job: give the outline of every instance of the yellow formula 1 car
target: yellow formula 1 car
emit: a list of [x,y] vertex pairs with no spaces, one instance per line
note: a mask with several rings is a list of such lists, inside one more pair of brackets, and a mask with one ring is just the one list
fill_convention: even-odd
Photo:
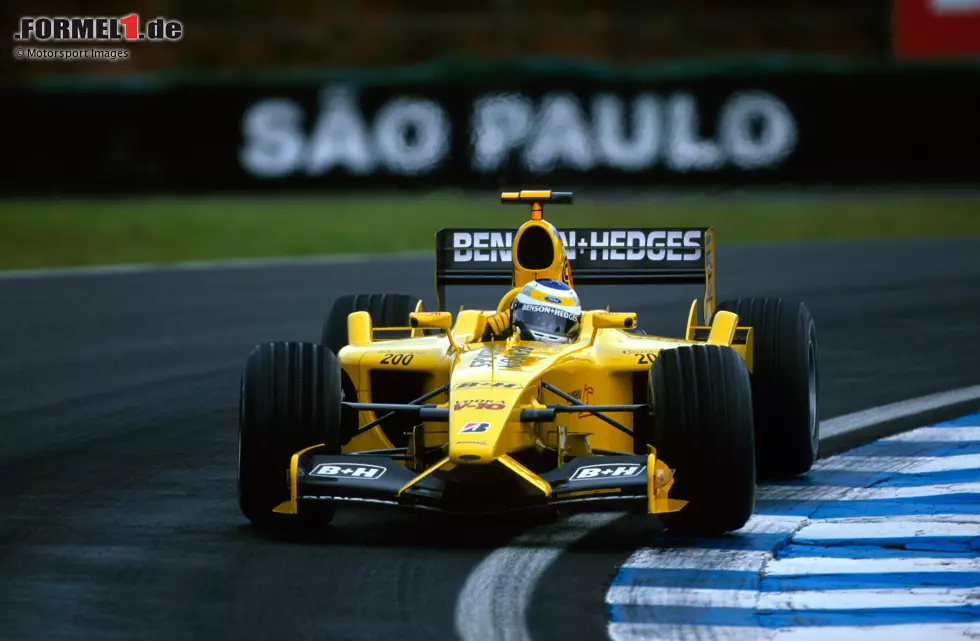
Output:
[[[544,204],[571,203],[571,193],[527,191],[502,194],[502,202],[530,205],[532,217],[517,230],[481,229],[442,230],[437,234],[436,293],[440,311],[449,285],[506,285],[511,289],[485,309],[425,312],[419,299],[391,293],[338,298],[324,325],[322,342],[258,344],[249,356],[241,380],[238,492],[242,513],[257,525],[329,522],[336,506],[346,503],[382,505],[461,514],[481,514],[552,508],[621,510],[638,508],[660,515],[670,530],[691,533],[720,533],[741,528],[753,511],[756,478],[797,475],[808,471],[817,455],[817,344],[814,323],[805,305],[776,299],[745,299],[715,304],[713,229],[572,229],[560,232],[542,217]],[[638,328],[636,313],[584,309],[577,338],[565,345],[523,340],[518,332],[503,340],[484,340],[488,319],[509,308],[523,285],[544,278],[570,285],[704,283],[705,293],[699,323],[698,300],[691,303],[684,338],[652,337]]]

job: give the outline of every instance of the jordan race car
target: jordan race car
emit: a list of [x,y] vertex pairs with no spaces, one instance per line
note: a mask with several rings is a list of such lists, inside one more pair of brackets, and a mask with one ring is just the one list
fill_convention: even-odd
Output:
[[[713,229],[707,228],[665,229],[557,229],[543,218],[543,205],[572,203],[572,193],[544,191],[504,192],[502,203],[530,205],[531,218],[518,229],[443,229],[436,234],[436,311],[426,311],[420,299],[402,294],[368,294],[338,298],[324,323],[321,343],[281,342],[256,345],[242,372],[239,429],[238,496],[242,513],[257,526],[328,523],[339,505],[357,504],[474,515],[533,510],[639,510],[658,515],[673,531],[703,534],[741,529],[753,511],[756,479],[799,475],[810,469],[818,452],[817,337],[807,306],[778,299],[739,299],[715,304]],[[580,332],[570,344],[555,344],[523,340],[518,332],[504,340],[483,340],[488,317],[508,308],[523,285],[544,278],[571,285],[704,284],[704,299],[690,305],[684,337],[648,336],[638,325],[637,313],[584,308]],[[506,293],[486,308],[444,312],[447,286],[506,286]]]

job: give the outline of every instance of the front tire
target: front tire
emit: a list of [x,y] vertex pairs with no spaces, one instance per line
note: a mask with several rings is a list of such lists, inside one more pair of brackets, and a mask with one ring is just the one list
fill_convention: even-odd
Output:
[[[292,342],[258,344],[249,356],[242,374],[239,419],[238,495],[240,510],[255,526],[266,527],[282,524],[295,517],[273,513],[275,506],[289,499],[288,471],[291,455],[302,449],[323,443],[320,453],[335,454],[341,450],[340,435],[341,386],[339,364],[334,354],[320,345]],[[326,505],[300,509],[300,520],[306,524],[326,524],[333,518],[333,509]]]
[[756,478],[750,381],[744,361],[729,347],[698,345],[663,350],[651,367],[649,381],[653,415],[636,423],[637,451],[649,444],[657,448],[657,456],[677,471],[669,497],[690,501],[680,512],[664,514],[662,518],[669,531],[684,535],[713,535],[740,529],[749,519],[754,508]]
[[759,480],[785,478],[802,475],[809,471],[817,458],[819,445],[819,385],[815,323],[806,305],[777,298],[748,298],[721,302],[718,309],[739,314],[739,325],[753,327],[754,343],[752,386],[755,414],[756,452]]

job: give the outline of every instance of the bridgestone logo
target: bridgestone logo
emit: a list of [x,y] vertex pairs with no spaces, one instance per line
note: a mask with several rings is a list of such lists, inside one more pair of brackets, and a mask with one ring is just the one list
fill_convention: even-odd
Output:
[[575,471],[569,481],[592,480],[600,480],[610,478],[623,478],[634,477],[638,475],[645,469],[645,465],[631,464],[601,464],[597,465],[591,465],[582,467]]

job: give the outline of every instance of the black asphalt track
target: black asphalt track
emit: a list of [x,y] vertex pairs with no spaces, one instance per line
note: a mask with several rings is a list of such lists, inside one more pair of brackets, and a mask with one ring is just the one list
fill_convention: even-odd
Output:
[[[253,343],[269,340],[317,340],[321,320],[334,297],[345,293],[402,291],[433,300],[431,260],[376,260],[372,263],[10,280],[0,280],[0,639],[164,639],[452,639],[456,596],[470,571],[523,526],[468,526],[386,513],[343,512],[328,535],[312,540],[279,540],[254,532],[239,514],[235,499],[236,411],[240,367]],[[779,295],[807,300],[817,321],[822,369],[822,417],[830,417],[901,399],[980,382],[980,241],[919,242],[720,247],[717,258],[719,297]],[[616,566],[656,531],[636,531],[623,521],[560,558],[534,592],[529,620],[535,638],[600,638],[604,634],[602,596]],[[587,306],[637,311],[648,332],[679,333],[697,288],[581,288]],[[492,302],[504,291],[493,288],[480,295],[453,293],[451,307]]]

